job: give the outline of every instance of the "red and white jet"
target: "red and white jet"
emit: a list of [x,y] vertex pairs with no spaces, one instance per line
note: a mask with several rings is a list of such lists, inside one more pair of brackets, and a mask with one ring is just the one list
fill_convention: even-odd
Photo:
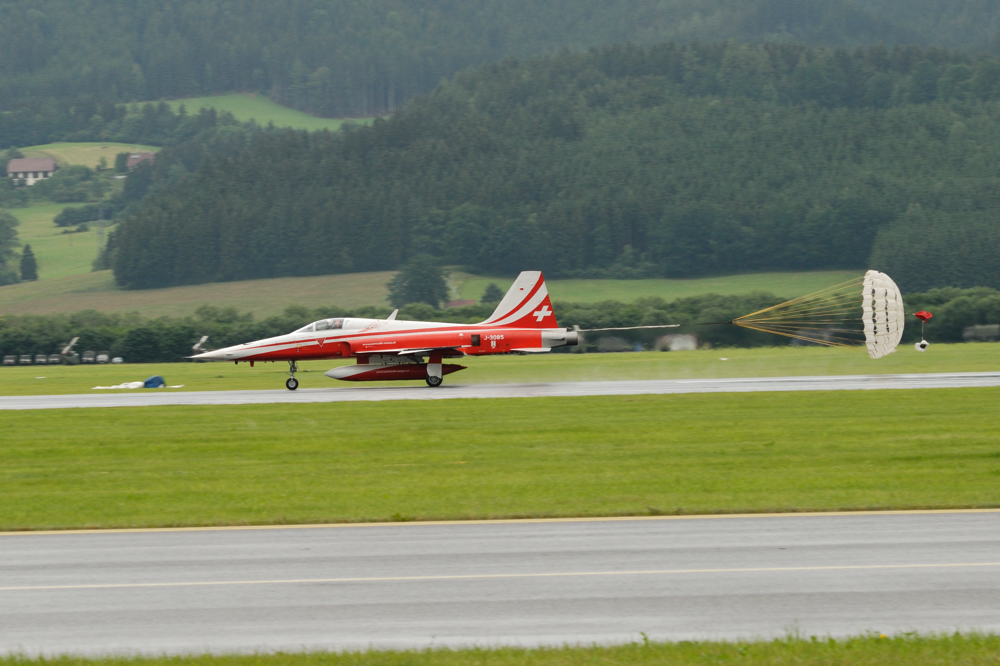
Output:
[[462,365],[442,363],[443,359],[500,354],[549,352],[553,347],[577,345],[578,337],[576,331],[558,327],[542,274],[536,271],[525,271],[520,274],[492,315],[477,325],[395,320],[396,310],[385,320],[350,318],[321,319],[289,334],[242,344],[195,355],[194,359],[237,362],[288,361],[290,378],[285,383],[289,390],[297,390],[297,361],[304,360],[358,358],[357,364],[338,367],[324,373],[331,378],[350,381],[423,380],[432,388],[441,385],[444,375],[464,369]]

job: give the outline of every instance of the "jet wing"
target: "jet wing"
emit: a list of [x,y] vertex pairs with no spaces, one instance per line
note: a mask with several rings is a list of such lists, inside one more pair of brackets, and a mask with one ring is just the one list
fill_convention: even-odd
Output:
[[381,350],[377,353],[391,353],[401,356],[421,354],[424,355],[434,352],[441,352],[448,355],[457,356],[465,356],[465,353],[456,347],[437,347],[433,348],[409,349],[398,349]]

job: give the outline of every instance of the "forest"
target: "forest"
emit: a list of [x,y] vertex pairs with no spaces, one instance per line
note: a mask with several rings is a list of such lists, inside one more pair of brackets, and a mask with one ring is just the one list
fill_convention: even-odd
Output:
[[[370,127],[355,127],[338,134],[252,129],[226,132],[229,149],[205,153],[202,138],[166,148],[148,177],[150,194],[130,209],[109,244],[109,259],[121,287],[138,288],[281,276],[393,269],[418,252],[485,273],[514,273],[529,265],[556,277],[681,277],[766,270],[875,267],[894,272],[904,290],[1000,285],[994,217],[1000,209],[1000,62],[991,56],[906,47],[862,47],[850,51],[775,42],[728,44],[619,45],[517,61],[509,59],[460,74]],[[186,154],[185,169],[172,167]]]
[[851,48],[868,44],[905,44],[997,53],[1000,5],[979,0],[551,0],[288,0],[71,0],[2,0],[0,8],[0,110],[54,119],[69,113],[85,124],[95,112],[108,119],[107,104],[180,98],[227,91],[260,91],[282,104],[326,116],[368,116],[391,113],[415,95],[426,93],[462,70],[502,60],[617,43],[652,44],[665,42],[780,41]]

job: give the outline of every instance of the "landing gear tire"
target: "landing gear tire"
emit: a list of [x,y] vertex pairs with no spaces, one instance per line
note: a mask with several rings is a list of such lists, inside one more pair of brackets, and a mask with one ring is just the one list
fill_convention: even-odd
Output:
[[425,380],[428,386],[433,387],[437,387],[441,385],[443,380],[443,377],[428,376]]
[[285,385],[288,390],[293,391],[297,389],[299,384],[294,375],[298,370],[296,361],[289,361],[289,373],[290,377],[286,381]]

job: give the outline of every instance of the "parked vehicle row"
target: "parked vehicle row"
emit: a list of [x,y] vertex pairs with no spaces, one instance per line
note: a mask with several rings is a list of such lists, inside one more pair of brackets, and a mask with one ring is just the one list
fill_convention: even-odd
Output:
[[79,363],[92,364],[122,363],[125,361],[120,357],[111,357],[109,352],[102,352],[86,351],[81,355],[75,352],[67,354],[37,354],[33,356],[29,354],[16,355],[12,354],[3,356],[2,364],[6,366],[23,365],[54,365],[61,364],[74,365]]

